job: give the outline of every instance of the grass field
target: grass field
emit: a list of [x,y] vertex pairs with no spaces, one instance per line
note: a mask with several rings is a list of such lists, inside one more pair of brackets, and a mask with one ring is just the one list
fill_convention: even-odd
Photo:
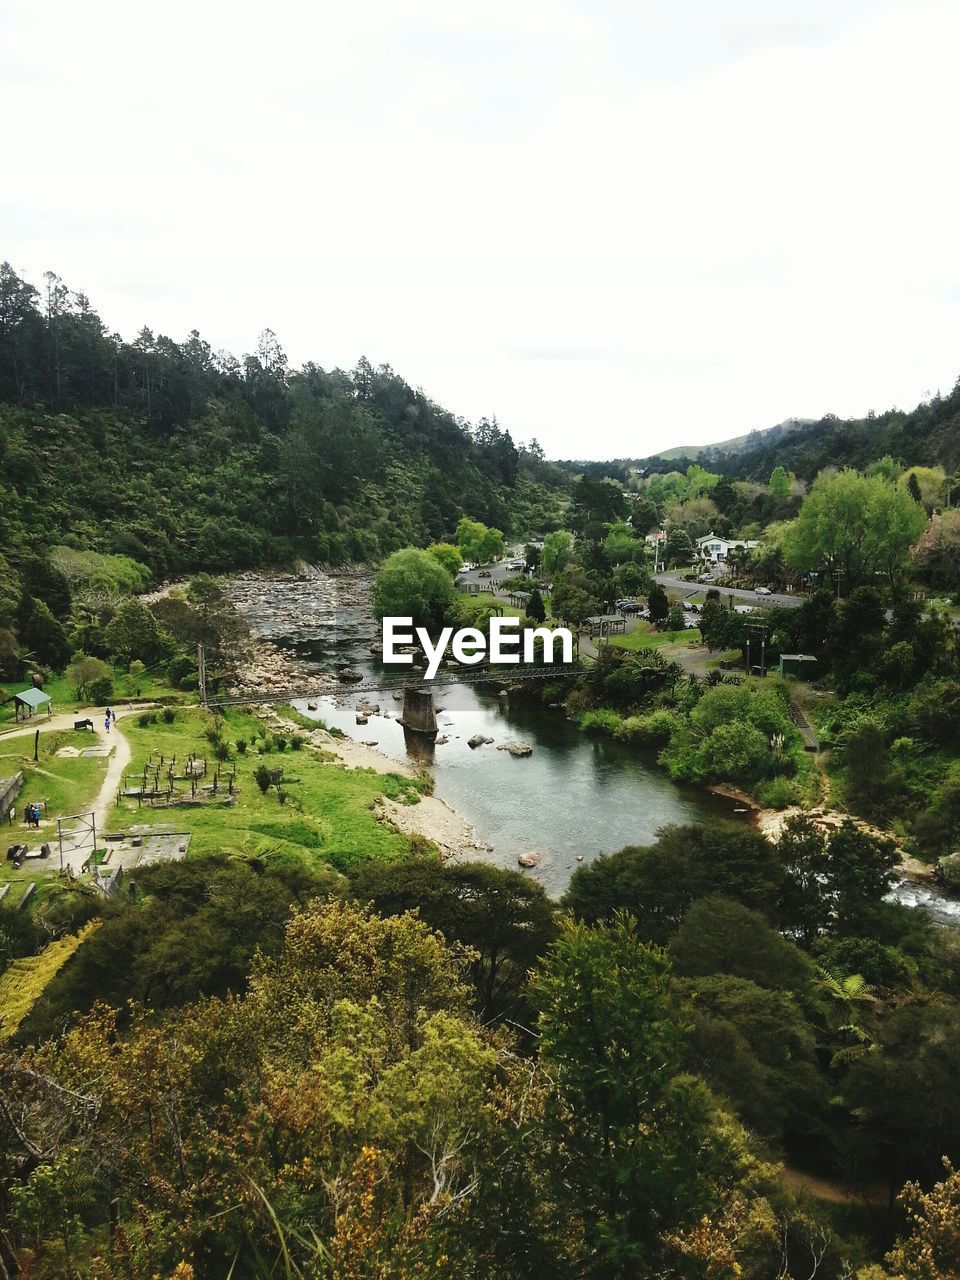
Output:
[[[117,666],[113,670],[114,693],[111,702],[121,702],[136,698],[148,699],[176,697],[186,702],[196,700],[197,694],[182,693],[172,688],[166,678],[147,672],[135,679],[125,668]],[[78,700],[72,687],[65,674],[51,676],[45,683],[43,691],[53,698],[53,713],[75,710],[90,703],[87,699]],[[31,684],[27,678],[21,681],[7,682],[0,687],[0,704],[0,727],[8,728],[15,723],[14,703],[5,701]],[[38,722],[46,716],[46,710],[41,710],[37,715]]]
[[[365,857],[392,859],[403,856],[409,851],[409,838],[394,833],[378,821],[372,809],[381,794],[410,804],[419,801],[418,784],[399,775],[348,769],[315,748],[279,751],[264,739],[264,723],[251,714],[231,709],[221,720],[223,740],[231,747],[232,758],[227,767],[237,766],[236,794],[232,801],[226,795],[202,805],[185,804],[172,808],[138,807],[136,800],[124,800],[111,814],[108,825],[111,830],[124,830],[133,823],[171,823],[191,833],[190,856],[223,850],[237,849],[260,855],[275,853],[312,861],[327,861],[342,870]],[[148,757],[183,760],[191,751],[208,759],[208,769],[213,770],[212,748],[204,733],[214,725],[214,715],[199,708],[178,709],[171,725],[162,720],[143,726],[136,715],[122,724],[133,750],[132,773],[137,774]],[[286,803],[280,804],[275,787],[262,794],[253,777],[260,763],[273,770],[283,766]],[[235,748],[238,738],[249,744],[244,754]],[[178,784],[189,795],[189,783]]]
[[699,629],[671,631],[657,631],[648,623],[640,620],[632,631],[624,635],[615,635],[610,638],[611,644],[616,647],[634,651],[670,644],[692,644],[700,641],[701,635]]

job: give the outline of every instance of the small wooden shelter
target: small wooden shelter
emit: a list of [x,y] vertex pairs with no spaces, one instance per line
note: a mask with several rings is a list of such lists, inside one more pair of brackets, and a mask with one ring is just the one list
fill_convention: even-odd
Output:
[[52,697],[39,689],[32,687],[14,695],[15,711],[16,720],[31,718],[41,707],[46,706],[48,716],[52,716]]

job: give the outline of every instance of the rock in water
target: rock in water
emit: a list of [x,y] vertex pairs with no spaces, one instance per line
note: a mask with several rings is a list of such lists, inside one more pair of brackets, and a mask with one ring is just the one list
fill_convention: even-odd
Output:
[[533,747],[525,743],[510,743],[499,747],[498,750],[506,751],[514,757],[519,758],[525,758],[533,755]]
[[537,866],[540,862],[541,856],[538,852],[531,851],[519,855],[517,861],[520,866],[526,868],[532,868]]
[[345,683],[358,682],[362,681],[363,677],[361,673],[351,668],[343,668],[337,674],[340,681]]
[[477,734],[468,739],[468,746],[473,749],[486,744],[492,744],[493,739],[480,734]]

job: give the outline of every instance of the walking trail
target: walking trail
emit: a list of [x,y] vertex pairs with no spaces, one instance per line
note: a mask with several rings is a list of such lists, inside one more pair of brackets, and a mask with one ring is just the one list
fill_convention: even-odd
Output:
[[[93,805],[93,810],[98,831],[105,828],[108,815],[112,808],[124,773],[131,761],[131,750],[129,742],[116,723],[109,730],[105,729],[103,708],[85,708],[74,712],[60,713],[42,719],[35,717],[20,725],[0,732],[0,743],[15,737],[32,736],[38,730],[42,733],[72,730],[75,721],[88,719],[92,721],[98,742],[111,749],[104,778]],[[145,709],[145,703],[116,710],[118,721]]]

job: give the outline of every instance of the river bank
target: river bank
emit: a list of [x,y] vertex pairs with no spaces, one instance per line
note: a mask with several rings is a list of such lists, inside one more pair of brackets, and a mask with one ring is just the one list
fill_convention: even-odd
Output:
[[[373,809],[378,820],[407,836],[418,836],[433,843],[445,858],[470,855],[487,850],[487,846],[478,836],[476,830],[446,802],[434,795],[423,795],[416,804],[402,804],[383,795]],[[334,735],[324,728],[317,728],[307,732],[306,742],[333,757],[346,768],[371,770],[380,774],[397,774],[410,778],[418,777],[418,770],[406,763],[389,757],[369,743],[359,742],[344,734]],[[300,724],[286,717],[277,708],[266,708],[258,715],[272,731],[303,732]]]

